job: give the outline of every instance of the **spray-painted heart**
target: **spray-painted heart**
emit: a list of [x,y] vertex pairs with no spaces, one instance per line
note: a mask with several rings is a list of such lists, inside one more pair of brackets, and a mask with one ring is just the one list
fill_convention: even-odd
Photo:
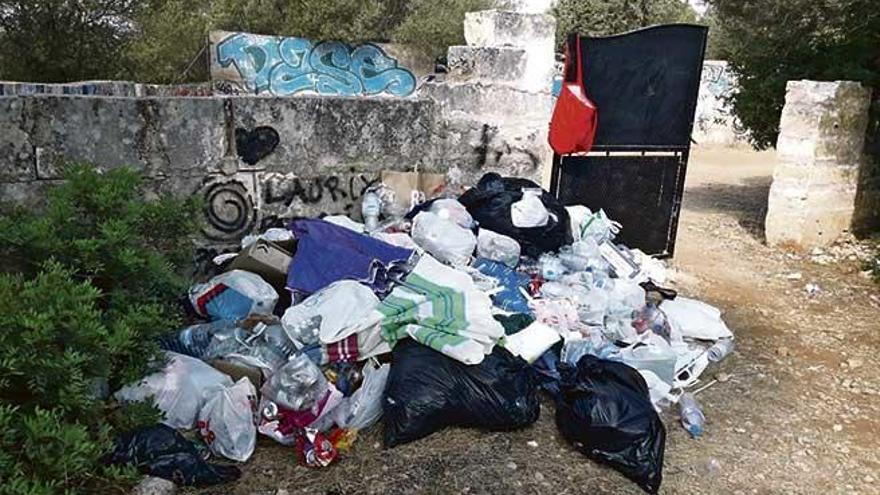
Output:
[[241,128],[235,129],[235,138],[237,154],[243,161],[249,165],[254,165],[273,152],[280,142],[279,134],[274,128],[267,126],[260,126],[251,131]]

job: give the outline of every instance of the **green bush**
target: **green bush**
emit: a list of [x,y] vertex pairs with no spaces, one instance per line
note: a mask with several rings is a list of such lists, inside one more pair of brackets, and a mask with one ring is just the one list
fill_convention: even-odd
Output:
[[465,44],[463,25],[465,14],[469,12],[491,9],[495,3],[491,0],[417,0],[411,2],[410,11],[406,17],[394,30],[393,37],[395,42],[411,45],[434,57],[446,56],[447,47],[455,45],[461,45]]
[[140,405],[126,411],[111,408],[104,400],[106,392],[143,376],[161,362],[155,337],[179,327],[181,310],[177,299],[189,282],[180,274],[192,259],[192,238],[196,229],[197,203],[166,198],[147,201],[138,173],[123,167],[102,174],[87,166],[74,166],[65,173],[66,181],[49,192],[46,207],[34,210],[6,206],[0,218],[0,253],[5,261],[0,280],[0,485],[0,493],[40,493],[104,491],[123,486],[133,478],[130,470],[103,467],[98,459],[108,451],[115,433],[159,419],[151,405]]
[[[776,144],[787,81],[803,79],[824,80],[855,80],[875,88],[880,88],[880,13],[875,0],[756,0],[745,2],[741,0],[711,0],[712,9],[717,21],[723,28],[723,35],[719,41],[732,70],[737,74],[739,90],[732,98],[733,110],[748,132],[753,146],[762,149]],[[880,112],[874,111],[875,131]]]

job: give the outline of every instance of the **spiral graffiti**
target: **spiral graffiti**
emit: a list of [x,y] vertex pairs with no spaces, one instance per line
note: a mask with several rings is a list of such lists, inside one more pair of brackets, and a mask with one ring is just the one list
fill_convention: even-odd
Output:
[[204,207],[206,222],[204,233],[210,239],[221,241],[236,240],[250,232],[256,223],[257,215],[253,197],[248,188],[241,182],[234,179],[212,182],[203,187]]

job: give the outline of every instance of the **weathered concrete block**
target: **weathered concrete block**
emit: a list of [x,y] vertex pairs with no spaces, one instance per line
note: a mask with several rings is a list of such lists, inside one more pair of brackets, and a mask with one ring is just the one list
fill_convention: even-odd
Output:
[[212,166],[222,157],[226,149],[223,106],[222,100],[202,98],[116,98],[34,96],[23,98],[29,123],[31,143],[36,152],[35,163],[38,177],[42,179],[59,178],[62,164],[73,162],[89,162],[105,168],[127,165],[143,170],[146,176],[177,175],[195,175]]
[[[516,82],[517,87],[531,91],[542,92],[551,86],[555,70],[555,57],[554,52],[556,23],[553,16],[542,14],[528,14],[516,12],[491,10],[467,13],[465,19],[465,37],[468,45],[475,47],[490,47],[494,48],[509,47],[521,48],[526,52],[521,60],[522,68]],[[507,78],[502,82],[510,82]]]
[[453,46],[448,49],[447,55],[448,71],[447,81],[466,82],[495,82],[516,86],[526,76],[527,53],[525,49],[510,47],[491,47]]
[[524,13],[531,13],[535,14],[546,13],[551,9],[556,2],[556,0],[499,0],[496,4],[499,9]]
[[552,16],[544,14],[527,14],[518,12],[497,10],[485,10],[487,11],[470,12],[465,15],[464,28],[466,43],[471,46],[491,47],[510,46],[528,48],[534,43],[553,43],[555,39],[555,20]]
[[36,179],[36,171],[34,150],[25,127],[24,103],[21,99],[13,97],[1,97],[0,102],[0,158],[0,181],[7,182],[27,181]]
[[503,85],[475,83],[438,83],[428,82],[421,87],[420,94],[433,99],[445,114],[455,116],[469,116],[493,125],[517,126],[521,124],[536,127],[544,127],[549,124],[549,120],[552,109],[552,99],[549,92],[539,93],[525,91]]
[[770,192],[765,228],[768,244],[775,245],[786,243],[804,247],[826,245],[832,242],[844,231],[852,229],[856,211],[859,177],[868,165],[864,155],[864,142],[870,103],[870,90],[854,82],[789,81],[777,145],[778,163]]
[[269,171],[288,172],[295,169],[302,174],[348,170],[352,167],[378,169],[377,164],[390,168],[419,166],[432,167],[431,139],[435,129],[435,102],[424,98],[375,98],[302,96],[294,98],[260,98],[242,97],[229,99],[234,107],[234,125],[236,134],[249,133],[261,127],[277,132],[277,145],[259,160],[259,167]]

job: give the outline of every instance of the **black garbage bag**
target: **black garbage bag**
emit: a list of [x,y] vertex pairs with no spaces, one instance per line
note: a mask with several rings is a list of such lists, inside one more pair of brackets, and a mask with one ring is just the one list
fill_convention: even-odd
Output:
[[556,423],[564,438],[579,451],[592,459],[609,465],[637,484],[648,493],[657,493],[661,485],[666,433],[661,419],[653,407],[649,397],[648,387],[640,374],[634,369],[622,363],[598,359],[590,355],[584,355],[575,367],[560,362],[559,369],[561,376],[560,393],[557,397]]
[[391,371],[386,385],[383,402],[384,442],[387,447],[392,447],[419,439],[448,426],[473,427],[497,431],[517,429],[532,424],[538,419],[540,411],[537,382],[534,372],[525,361],[498,346],[477,365],[466,365],[428,347],[408,339],[397,344],[393,350]]
[[537,184],[529,180],[520,178],[502,178],[498,173],[487,173],[479,180],[478,184],[460,196],[459,200],[481,227],[513,238],[520,243],[523,254],[535,258],[546,252],[556,251],[561,247],[573,243],[569,216],[564,206],[553,196],[545,191],[541,196],[542,203],[551,214],[550,221],[543,227],[521,228],[514,226],[511,215],[511,206],[522,199],[522,188],[541,188]]
[[108,463],[119,465],[129,464],[135,466],[140,472],[172,481],[180,485],[206,486],[234,481],[240,477],[241,472],[237,467],[208,463],[202,458],[195,446],[174,429],[165,425],[157,425],[141,428],[121,436],[116,440],[114,450],[109,456]]

